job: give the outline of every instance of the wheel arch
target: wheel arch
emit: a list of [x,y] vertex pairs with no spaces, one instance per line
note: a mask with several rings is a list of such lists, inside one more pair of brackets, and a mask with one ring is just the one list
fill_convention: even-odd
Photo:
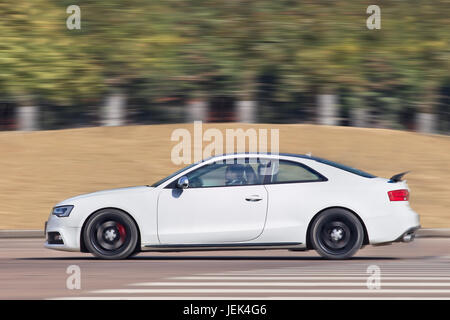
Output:
[[81,229],[80,236],[80,251],[84,253],[88,253],[89,252],[86,247],[84,241],[84,233],[86,225],[89,219],[96,214],[101,211],[109,209],[112,209],[120,211],[125,214],[132,219],[138,231],[138,239],[136,247],[135,251],[136,250],[140,250],[141,244],[141,233],[139,225],[136,221],[136,220],[131,214],[124,210],[120,208],[116,207],[105,207],[96,210],[88,215],[84,221]]
[[316,213],[310,221],[308,225],[306,236],[306,245],[307,249],[313,249],[311,242],[310,237],[311,228],[314,222],[324,211],[332,209],[343,209],[351,213],[358,219],[361,224],[363,228],[364,234],[363,245],[365,245],[369,244],[369,238],[368,234],[367,229],[364,222],[360,216],[353,210],[343,206],[331,206],[326,208],[325,208]]

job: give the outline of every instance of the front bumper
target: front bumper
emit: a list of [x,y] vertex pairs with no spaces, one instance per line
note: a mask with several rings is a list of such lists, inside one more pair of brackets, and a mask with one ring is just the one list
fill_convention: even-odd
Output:
[[[81,228],[74,227],[70,227],[65,225],[64,218],[59,218],[55,216],[51,216],[45,224],[45,232],[46,240],[44,245],[46,248],[58,250],[69,251],[80,251],[80,240]],[[58,234],[58,238],[54,237]]]

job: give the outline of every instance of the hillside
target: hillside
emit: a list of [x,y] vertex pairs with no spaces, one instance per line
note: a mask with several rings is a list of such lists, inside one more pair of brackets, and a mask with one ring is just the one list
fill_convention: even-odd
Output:
[[[0,204],[0,229],[42,229],[53,205],[66,198],[79,194],[110,188],[150,184],[178,168],[170,161],[171,149],[178,143],[169,140],[174,129],[181,128],[192,129],[192,124],[86,128],[55,131],[23,132],[0,132]],[[371,129],[306,125],[285,125],[205,124],[203,129],[216,128],[223,130],[230,128],[278,128],[280,132],[280,152],[308,153],[344,163],[386,178],[405,170],[411,170],[407,177],[411,192],[411,206],[420,214],[422,227],[450,227],[450,137],[444,136],[424,135],[408,132],[379,129]]]

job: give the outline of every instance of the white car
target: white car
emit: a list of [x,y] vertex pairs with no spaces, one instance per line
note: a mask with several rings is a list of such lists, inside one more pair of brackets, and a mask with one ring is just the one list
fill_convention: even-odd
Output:
[[343,259],[351,257],[363,246],[368,244],[379,245],[400,241],[411,242],[419,225],[419,217],[409,206],[409,189],[401,174],[385,179],[327,160],[306,155],[280,154],[244,154],[217,156],[191,165],[152,185],[102,191],[70,198],[55,206],[46,224],[46,248],[59,250],[89,252],[103,259],[123,259],[143,251],[231,250],[236,249],[278,249],[303,250],[314,249],[322,256],[329,259]]

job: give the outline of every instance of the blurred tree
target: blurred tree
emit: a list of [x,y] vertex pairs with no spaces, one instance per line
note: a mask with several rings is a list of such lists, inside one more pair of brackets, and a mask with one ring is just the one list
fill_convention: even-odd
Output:
[[[367,30],[367,4],[350,2],[267,0],[90,0],[78,1],[81,11],[81,30],[66,30],[67,9],[74,1],[19,0],[14,3],[0,3],[0,41],[0,93],[15,98],[29,123],[22,126],[32,128],[36,105],[43,99],[58,105],[76,105],[85,100],[95,102],[104,97],[106,124],[123,124],[128,92],[140,96],[134,100],[146,104],[174,97],[192,98],[199,117],[204,117],[205,101],[236,101],[242,112],[241,119],[252,119],[257,115],[267,121],[293,121],[293,114],[305,120],[313,114],[329,114],[330,123],[338,123],[338,114],[353,115],[358,125],[401,127],[405,110],[417,111],[419,130],[433,131],[437,103],[443,101],[439,96],[448,75],[450,55],[448,19],[450,8],[447,0],[379,2],[381,9],[381,30]],[[255,112],[257,99],[260,104],[270,106],[270,112],[265,118],[261,111]],[[340,104],[345,104],[345,113],[336,112]],[[370,122],[364,121],[365,115],[371,115]],[[346,96],[337,100],[338,94]]]
[[449,40],[450,34],[449,29],[445,27],[448,23],[449,6],[442,0],[424,1],[417,0],[409,3],[401,2],[382,2],[380,5],[382,9],[382,29],[376,32],[365,32],[363,39],[362,64],[364,76],[363,88],[364,96],[368,97],[366,102],[379,118],[388,118],[395,128],[404,110],[416,110],[419,124],[416,128],[420,131],[434,132],[433,124],[437,122],[435,105],[437,100],[437,93],[449,69]]
[[[176,57],[176,49],[182,40],[173,29],[174,19],[183,13],[179,10],[175,12],[169,1],[157,0],[148,1],[142,0],[123,0],[94,1],[86,0],[81,4],[82,16],[82,30],[76,36],[78,42],[88,44],[86,51],[102,69],[103,84],[108,88],[105,107],[103,111],[103,123],[107,125],[120,125],[124,123],[125,107],[127,96],[127,89],[136,79],[145,80],[140,82],[149,99],[154,99],[172,94],[180,90],[175,77],[180,75],[179,62]],[[69,5],[73,1],[61,1],[65,5]]]
[[[167,3],[178,9],[179,14],[175,16],[176,20],[175,31],[185,40],[178,49],[180,65],[184,75],[180,78],[188,93],[196,99],[213,101],[217,101],[221,97],[225,100],[230,100],[225,97],[238,96],[242,103],[238,102],[242,108],[254,108],[253,95],[261,54],[254,48],[259,39],[255,8],[259,6],[265,7],[266,1],[257,2],[253,0],[235,1],[218,0],[212,1],[175,0]],[[192,104],[194,113],[199,102]],[[249,121],[252,116],[249,109]]]
[[38,0],[31,2],[26,1],[6,2],[0,3],[0,44],[1,48],[0,53],[0,83],[4,93],[15,98],[18,105],[18,118],[19,129],[28,130],[38,129],[38,99],[45,99],[59,105],[68,105],[80,99],[93,97],[102,89],[99,70],[95,63],[84,51],[83,44],[78,43],[71,37],[66,29],[66,14],[50,0]]

